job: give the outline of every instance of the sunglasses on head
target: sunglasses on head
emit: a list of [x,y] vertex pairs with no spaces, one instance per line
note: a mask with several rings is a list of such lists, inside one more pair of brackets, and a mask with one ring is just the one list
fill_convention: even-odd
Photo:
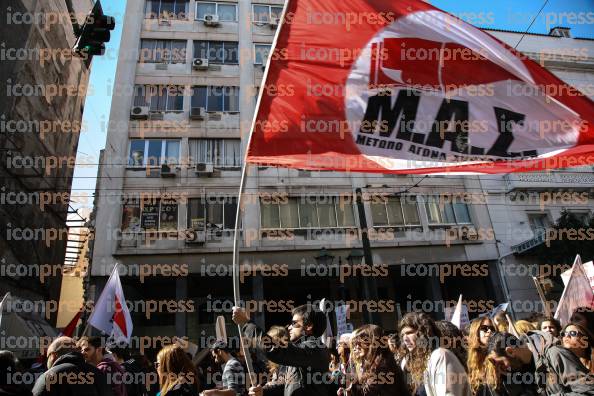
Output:
[[566,336],[574,338],[582,335],[581,333],[575,330],[571,330],[573,331],[563,331],[560,333],[561,337],[566,337]]
[[496,331],[494,327],[489,325],[482,325],[479,327],[479,331],[485,332],[491,331],[493,333],[497,332]]

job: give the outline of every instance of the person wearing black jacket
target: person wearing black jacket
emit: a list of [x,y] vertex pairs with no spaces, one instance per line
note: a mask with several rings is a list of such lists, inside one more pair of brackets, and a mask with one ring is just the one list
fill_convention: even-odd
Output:
[[7,350],[0,350],[0,396],[31,396],[31,391],[24,386],[25,384],[17,380],[17,360],[14,354]]
[[123,367],[126,372],[124,379],[127,396],[144,396],[149,395],[145,385],[146,381],[146,375],[136,360],[132,358],[128,348],[114,347],[110,347],[109,351],[114,357],[116,361]]
[[249,344],[254,346],[264,353],[265,357],[273,362],[286,367],[285,383],[264,388],[260,385],[250,388],[249,396],[327,396],[330,382],[329,373],[330,352],[320,339],[326,328],[326,316],[321,312],[315,311],[310,303],[295,308],[292,312],[292,321],[288,328],[290,338],[287,344],[281,346],[249,320],[245,312],[242,308],[235,307],[233,311],[233,321],[242,327],[242,332],[247,339]]
[[50,344],[47,351],[47,362],[48,370],[37,379],[32,392],[34,396],[113,396],[111,388],[107,383],[107,379],[103,373],[93,366],[85,362],[84,358],[73,339],[69,337],[59,337]]

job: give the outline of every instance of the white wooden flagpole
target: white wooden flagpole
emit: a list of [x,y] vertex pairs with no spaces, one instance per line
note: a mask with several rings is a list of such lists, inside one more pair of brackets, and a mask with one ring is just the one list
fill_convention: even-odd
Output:
[[[233,282],[234,302],[235,306],[240,307],[241,303],[239,275],[240,264],[239,263],[239,242],[240,236],[239,231],[239,227],[241,220],[241,214],[242,198],[245,186],[245,181],[247,177],[247,161],[248,153],[254,130],[264,89],[260,88],[258,98],[248,137],[242,168],[241,177],[238,195],[233,245]],[[267,80],[269,68],[274,50],[275,50],[279,34],[284,24],[284,19],[286,11],[291,0],[287,0],[284,5],[283,12],[279,22],[267,61],[267,65],[263,76],[261,85],[264,86]],[[245,359],[251,386],[257,386],[257,380],[253,368],[251,357],[249,353],[249,346],[244,343],[244,339],[240,324],[238,328],[241,346]],[[244,0],[246,7],[251,7],[251,2],[248,0]]]

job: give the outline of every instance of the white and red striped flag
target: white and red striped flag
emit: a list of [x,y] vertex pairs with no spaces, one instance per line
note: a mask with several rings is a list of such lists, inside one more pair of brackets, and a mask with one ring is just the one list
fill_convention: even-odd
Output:
[[498,173],[570,167],[594,163],[594,103],[576,89],[565,84],[551,73],[486,32],[420,0],[289,0],[270,59],[253,126],[253,132],[247,154],[248,163],[307,169],[386,173]]
[[88,320],[89,324],[105,333],[110,335],[116,342],[124,341],[129,344],[133,326],[132,319],[129,310],[127,306],[118,272],[116,264],[101,294],[98,299]]
[[584,271],[582,264],[580,255],[577,255],[573,264],[570,278],[565,287],[561,297],[554,317],[561,322],[563,327],[568,323],[573,312],[580,307],[594,308],[594,294],[589,281]]

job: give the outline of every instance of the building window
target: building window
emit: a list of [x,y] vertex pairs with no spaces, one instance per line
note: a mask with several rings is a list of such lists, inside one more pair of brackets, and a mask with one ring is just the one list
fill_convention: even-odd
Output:
[[527,214],[529,222],[531,228],[535,233],[541,231],[550,227],[550,222],[547,213],[531,213]]
[[125,201],[123,208],[122,221],[121,228],[122,232],[159,231],[176,231],[178,228],[178,203],[174,201],[167,201],[155,200],[151,202],[140,204],[137,199]]
[[168,19],[187,19],[188,9],[188,0],[147,0],[145,14],[146,18],[153,19],[159,18]]
[[261,218],[261,229],[296,229],[319,228],[348,228],[355,227],[355,222],[353,209],[352,205],[342,202],[336,197],[328,197],[291,197],[285,200],[278,200],[275,202],[271,200],[261,200],[260,204]]
[[237,199],[234,197],[223,197],[217,196],[206,198],[193,198],[188,200],[188,208],[187,227],[195,230],[211,232],[215,231],[234,230],[235,226],[235,221],[237,209]]
[[429,224],[431,225],[452,224],[470,224],[471,222],[469,211],[467,205],[464,203],[441,202],[438,196],[428,196],[426,199],[425,206]]
[[272,21],[279,21],[282,15],[283,7],[274,6],[266,5],[253,5],[253,10],[252,21],[256,23],[269,23]]
[[237,22],[237,5],[235,4],[226,3],[208,2],[198,1],[196,4],[196,20],[204,20],[205,15],[218,15],[219,21],[226,22]]
[[191,108],[204,107],[209,112],[239,112],[239,87],[205,86],[197,86],[192,88],[193,92],[192,91]]
[[190,154],[191,160],[195,163],[200,163],[211,164],[217,167],[233,167],[231,168],[241,167],[242,158],[241,157],[241,139],[192,139],[189,141],[190,147]]
[[142,38],[139,56],[139,63],[186,63],[186,41],[180,40],[165,40],[143,39]]
[[589,211],[583,212],[577,212],[571,211],[570,213],[574,216],[581,222],[585,224],[589,224],[591,218],[590,213]]
[[185,87],[181,86],[171,85],[167,86],[163,85],[136,85],[135,87],[134,106],[149,106],[151,112],[183,112],[183,102]]
[[373,223],[376,226],[393,226],[397,227],[410,226],[421,226],[417,205],[417,201],[415,196],[386,197],[383,202],[371,202],[371,207]]
[[254,44],[254,64],[259,65],[265,65],[267,62],[271,49],[271,44]]
[[132,167],[161,166],[161,164],[176,165],[179,163],[180,146],[180,140],[160,139],[134,139],[130,141],[129,162],[128,160],[128,165]]
[[238,42],[224,41],[194,41],[194,58],[204,58],[208,59],[210,63],[219,64],[239,64],[238,53]]

